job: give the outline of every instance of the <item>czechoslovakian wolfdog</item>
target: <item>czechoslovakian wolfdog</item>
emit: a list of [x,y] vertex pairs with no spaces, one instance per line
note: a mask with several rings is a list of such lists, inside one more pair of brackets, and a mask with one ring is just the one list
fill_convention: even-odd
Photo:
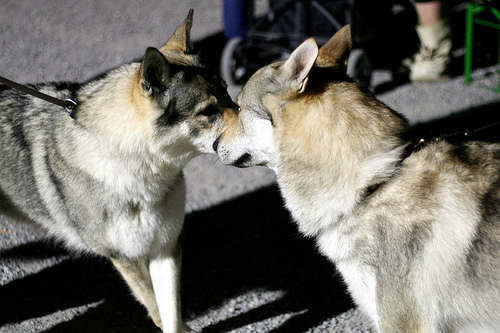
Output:
[[453,144],[444,139],[429,143],[410,153],[404,135],[408,127],[405,120],[367,92],[361,91],[352,80],[346,77],[346,64],[351,46],[350,27],[338,31],[320,50],[313,39],[306,40],[286,60],[263,67],[250,78],[237,98],[241,110],[237,117],[227,118],[227,129],[213,145],[222,162],[238,166],[264,165],[275,170],[283,197],[301,232],[316,239],[320,251],[337,265],[358,307],[371,319],[376,330],[380,332],[500,332],[500,145],[475,142]]
[[223,81],[200,64],[197,56],[191,53],[189,36],[192,20],[192,9],[187,17],[164,46],[159,49],[148,48],[141,62],[124,65],[100,78],[81,86],[37,85],[38,90],[60,98],[70,97],[78,103],[73,119],[65,115],[61,108],[17,91],[0,87],[0,200],[47,230],[49,234],[62,241],[71,249],[109,257],[129,285],[137,299],[144,304],[154,322],[166,332],[183,332],[190,330],[181,323],[179,283],[181,256],[178,239],[184,221],[185,187],[182,168],[189,160],[201,153],[213,152],[212,145],[223,129],[223,117],[236,111],[236,106],[227,93]]

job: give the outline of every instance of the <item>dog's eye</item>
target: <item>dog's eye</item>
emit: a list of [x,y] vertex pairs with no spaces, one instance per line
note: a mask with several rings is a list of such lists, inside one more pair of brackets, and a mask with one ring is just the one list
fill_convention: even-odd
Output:
[[211,105],[198,112],[198,115],[203,116],[209,117],[220,113],[220,110],[215,105]]

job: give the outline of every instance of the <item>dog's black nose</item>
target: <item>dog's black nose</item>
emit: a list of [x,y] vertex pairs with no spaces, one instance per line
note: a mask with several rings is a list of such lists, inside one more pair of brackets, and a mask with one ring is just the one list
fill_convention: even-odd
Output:
[[220,136],[214,141],[212,146],[214,151],[217,152],[218,144],[219,146]]

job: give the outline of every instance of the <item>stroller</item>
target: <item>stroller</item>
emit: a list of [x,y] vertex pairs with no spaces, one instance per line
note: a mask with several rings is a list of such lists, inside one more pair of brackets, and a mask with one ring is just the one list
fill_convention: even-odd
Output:
[[[362,32],[363,28],[372,25],[362,21],[353,0],[343,1],[321,0],[269,0],[269,10],[264,15],[253,17],[254,10],[253,3],[247,4],[248,8],[238,9],[245,13],[251,13],[249,17],[245,17],[248,23],[246,33],[233,34],[226,44],[222,53],[220,67],[222,77],[230,85],[243,85],[257,69],[264,65],[277,60],[287,58],[296,47],[307,38],[314,37],[320,46],[327,42],[332,35],[346,24],[351,24],[353,37],[353,49],[350,55],[347,68],[348,75],[355,79],[361,86],[368,87],[371,81],[372,63],[368,54],[362,47],[364,42],[373,38],[375,34],[373,31],[369,33]],[[225,20],[226,30],[229,21],[226,17],[230,14],[225,6]],[[367,4],[375,1],[366,0]]]

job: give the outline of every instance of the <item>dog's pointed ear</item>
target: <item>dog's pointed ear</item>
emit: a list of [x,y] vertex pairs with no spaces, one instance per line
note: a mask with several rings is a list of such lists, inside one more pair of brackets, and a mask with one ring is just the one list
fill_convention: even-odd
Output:
[[279,77],[288,87],[301,93],[305,90],[307,83],[310,71],[314,64],[318,54],[318,47],[314,38],[310,38],[305,41],[294,50],[290,56],[281,67]]
[[168,80],[171,75],[171,66],[163,54],[157,49],[150,46],[146,51],[141,64],[139,72],[139,78],[140,86],[144,94],[148,96],[152,95],[154,91],[159,89],[168,85]]
[[347,69],[347,63],[352,46],[352,42],[351,29],[350,25],[346,25],[332,36],[328,42],[319,49],[318,57],[315,64],[319,67],[324,67],[335,68],[344,72],[345,73]]
[[167,42],[160,48],[160,51],[163,52],[174,50],[180,51],[184,53],[188,53],[192,51],[191,43],[190,38],[190,33],[192,25],[193,15],[193,9],[190,9],[187,16],[181,25],[177,29]]

